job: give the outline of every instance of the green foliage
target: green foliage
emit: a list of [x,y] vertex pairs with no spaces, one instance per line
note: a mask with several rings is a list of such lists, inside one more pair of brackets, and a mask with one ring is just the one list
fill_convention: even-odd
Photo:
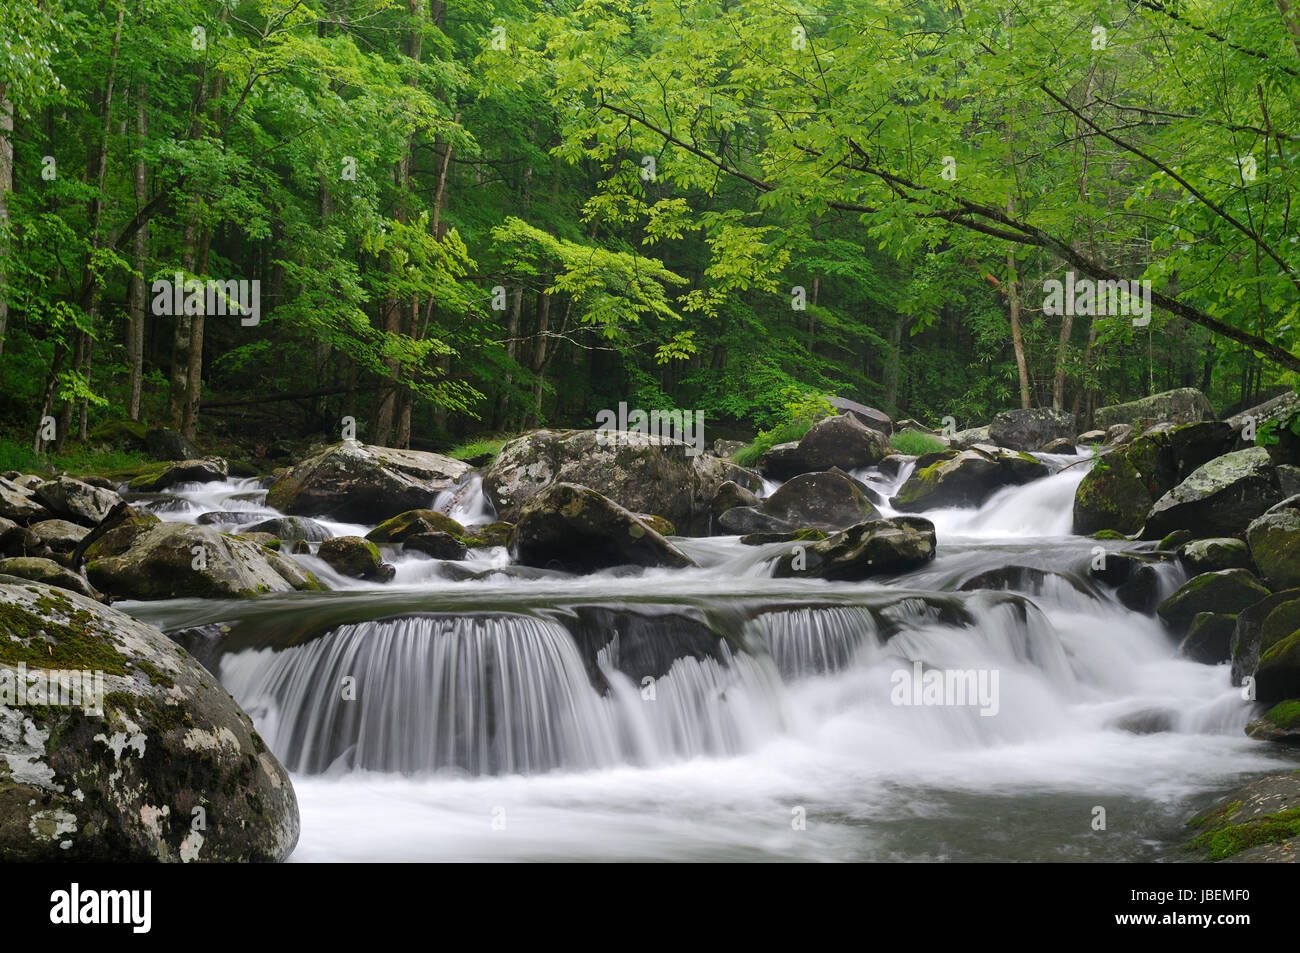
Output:
[[137,467],[148,462],[150,458],[142,452],[109,448],[93,444],[71,447],[59,453],[45,454],[34,453],[29,442],[0,437],[0,471],[16,470],[24,473],[47,474],[51,475],[61,472],[83,475],[107,475]]
[[459,460],[468,460],[486,454],[490,454],[495,458],[509,438],[486,437],[465,441],[446,451],[446,455]]

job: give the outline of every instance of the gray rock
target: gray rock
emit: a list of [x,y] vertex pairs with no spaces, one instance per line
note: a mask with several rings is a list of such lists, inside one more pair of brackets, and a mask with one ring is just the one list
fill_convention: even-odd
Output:
[[385,582],[391,580],[395,573],[395,568],[384,562],[377,545],[366,539],[354,536],[332,537],[322,542],[316,555],[341,574],[359,579]]
[[917,460],[915,470],[899,490],[894,500],[896,509],[915,512],[944,507],[977,506],[998,490],[1007,486],[1020,485],[1049,473],[1047,465],[1030,456],[995,448],[993,453],[977,447],[967,450],[924,455]]
[[1195,615],[1187,634],[1180,645],[1179,652],[1185,657],[1207,664],[1217,664],[1228,661],[1231,657],[1231,643],[1236,624],[1236,615],[1224,614],[1212,612],[1200,612]]
[[[1238,613],[1232,640],[1232,659],[1231,676],[1233,685],[1241,685],[1246,677],[1254,677],[1257,673],[1262,653],[1296,630],[1288,623],[1300,617],[1300,588],[1277,592],[1255,603]],[[1286,699],[1285,695],[1269,699],[1260,694],[1257,686],[1257,697],[1262,701],[1280,701]]]
[[35,557],[13,557],[0,560],[0,574],[30,580],[74,592],[93,599],[99,599],[99,594],[84,578],[50,559]]
[[444,532],[428,532],[409,536],[403,544],[403,550],[419,552],[438,560],[463,560],[467,553],[467,546],[454,536]]
[[989,426],[990,436],[997,445],[1021,451],[1034,451],[1059,438],[1070,438],[1078,431],[1074,415],[1043,408],[1031,408],[1005,411],[996,415]]
[[287,541],[305,540],[311,542],[318,542],[331,538],[331,533],[324,526],[313,520],[303,517],[277,517],[255,522],[246,528],[245,533],[266,533]]
[[1134,433],[1134,429],[1132,425],[1126,424],[1114,424],[1106,429],[1106,437],[1105,444],[1115,446],[1126,444],[1133,439]]
[[43,544],[48,545],[53,552],[62,553],[71,553],[85,536],[90,532],[89,528],[72,523],[67,520],[46,520],[32,524],[29,528]]
[[831,396],[827,402],[834,408],[844,413],[848,413],[864,425],[887,436],[894,432],[894,425],[889,415],[879,410],[854,401]]
[[322,516],[350,522],[372,523],[382,521],[405,511],[431,506],[439,492],[453,489],[456,480],[471,470],[468,464],[439,454],[399,450],[347,441],[319,452],[278,476],[268,491],[267,505],[290,515]]
[[[237,862],[286,860],[300,835],[298,807],[289,776],[255,732],[252,722],[208,671],[156,629],[74,593],[37,585],[0,583],[0,607],[13,622],[0,650],[0,670],[15,678],[17,663],[25,662],[29,679],[42,665],[69,680],[100,671],[102,696],[91,687],[77,705],[0,706],[0,860],[7,862]],[[203,829],[196,830],[195,817],[203,816]]]
[[1250,569],[1251,565],[1250,553],[1246,543],[1237,538],[1212,538],[1193,541],[1185,545],[1179,552],[1180,560],[1191,575],[1235,568]]
[[483,487],[501,520],[516,522],[523,505],[552,483],[566,482],[590,488],[632,512],[651,513],[667,518],[683,535],[701,535],[708,532],[711,502],[720,485],[728,479],[737,480],[737,468],[708,454],[688,455],[692,448],[682,442],[639,433],[615,431],[533,431],[506,444],[484,477]]
[[156,475],[143,475],[130,481],[129,489],[136,492],[158,492],[180,484],[219,482],[228,479],[229,467],[226,460],[218,457],[208,457],[201,459],[188,459],[173,463]]
[[[761,513],[779,520],[791,527],[830,530],[844,529],[867,520],[878,519],[880,514],[859,484],[837,468],[822,472],[804,473],[789,480],[759,506]],[[749,532],[763,531],[755,528]]]
[[1178,485],[1158,499],[1147,515],[1143,538],[1158,539],[1175,530],[1186,529],[1201,537],[1242,535],[1251,521],[1282,500],[1275,472],[1265,448],[1253,448],[1222,455],[1199,467]]
[[116,504],[123,502],[118,494],[66,476],[38,485],[33,494],[46,508],[59,517],[84,525],[92,527],[98,524]]
[[662,566],[682,568],[694,565],[693,561],[632,512],[590,488],[558,481],[531,497],[522,507],[510,539],[510,550],[518,563],[541,568],[558,568],[573,572],[588,572],[610,567],[629,565],[648,567]]
[[1101,407],[1094,412],[1094,420],[1097,427],[1108,428],[1117,424],[1127,424],[1143,429],[1153,423],[1169,423],[1182,424],[1216,419],[1213,407],[1203,393],[1193,388],[1179,388],[1120,404]]
[[263,546],[223,534],[210,527],[173,523],[142,523],[111,531],[86,549],[86,574],[98,589],[119,597],[143,600],[184,597],[226,598],[254,596],[262,593],[324,588],[319,582],[297,571],[294,580],[286,579],[280,570],[286,561]]
[[36,497],[30,488],[7,479],[0,478],[0,516],[22,525],[48,518],[53,515]]
[[159,459],[180,461],[200,458],[204,455],[192,442],[174,430],[162,428],[148,431],[144,438],[145,448],[150,455]]
[[775,453],[770,451],[759,461],[759,469],[779,479],[784,479],[806,473],[825,471],[834,468],[850,470],[874,465],[893,451],[888,439],[881,431],[870,428],[848,413],[837,416],[824,418],[815,423],[793,449],[783,448]]
[[720,485],[711,502],[710,509],[715,520],[728,510],[737,506],[757,507],[760,502],[754,493],[730,480]]
[[1293,496],[1273,506],[1249,524],[1246,534],[1251,558],[1268,584],[1276,590],[1300,586],[1300,496]]
[[905,572],[925,564],[934,558],[936,542],[933,524],[919,517],[899,517],[894,519],[863,522],[816,543],[791,545],[791,551],[780,556],[774,564],[773,575],[778,578],[807,576],[832,580],[853,581],[878,575]]

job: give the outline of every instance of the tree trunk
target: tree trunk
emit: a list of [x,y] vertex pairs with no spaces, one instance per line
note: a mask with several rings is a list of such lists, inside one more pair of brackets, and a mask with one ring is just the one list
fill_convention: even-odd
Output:
[[9,305],[8,291],[5,285],[5,266],[8,261],[8,236],[10,217],[8,203],[8,195],[13,189],[13,104],[7,97],[7,84],[0,82],[0,358],[3,354],[7,328]]
[[534,356],[533,367],[535,374],[533,393],[532,422],[533,426],[540,426],[542,421],[542,408],[544,385],[544,373],[546,365],[546,335],[549,329],[550,295],[543,292],[539,294],[538,313],[538,330],[534,348]]
[[[1020,321],[1021,306],[1016,277],[1016,263],[1014,251],[1008,251],[1007,259],[1008,275],[1008,290],[1009,312],[1013,347],[1017,365],[1020,393],[1020,404],[1023,409],[1031,408],[1030,386]],[[1008,209],[1012,208],[1012,201],[1008,199]]]
[[[130,388],[128,413],[131,420],[138,421],[140,417],[146,319],[146,274],[149,230],[150,226],[147,222],[137,230],[133,238],[132,268],[139,274],[131,278],[129,293],[129,318],[127,352],[130,369]],[[143,150],[147,140],[148,127],[144,84],[138,84],[136,92],[136,150]],[[137,155],[133,176],[134,194],[137,210],[147,203],[147,171],[143,156]]]
[[895,318],[889,332],[889,350],[884,370],[885,402],[886,407],[891,414],[895,414],[899,411],[898,398],[898,388],[901,365],[901,347],[902,333],[905,321],[903,315]]

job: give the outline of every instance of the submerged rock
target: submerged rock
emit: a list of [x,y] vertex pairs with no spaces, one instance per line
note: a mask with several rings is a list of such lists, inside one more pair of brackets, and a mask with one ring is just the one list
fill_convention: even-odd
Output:
[[816,543],[792,545],[792,551],[777,558],[772,574],[779,578],[804,576],[845,581],[865,579],[872,576],[905,572],[925,564],[935,557],[936,541],[933,524],[921,517],[904,517],[863,522]]
[[28,676],[46,672],[82,688],[81,705],[0,702],[0,859],[8,862],[108,861],[223,862],[278,861],[288,858],[299,837],[299,812],[288,774],[257,735],[249,718],[210,673],[158,630],[76,594],[31,583],[0,582],[0,608],[7,637],[0,640],[0,677],[12,685],[22,663]]
[[684,535],[701,535],[708,532],[711,503],[720,485],[729,479],[736,479],[736,468],[709,454],[689,455],[693,448],[682,442],[639,433],[615,431],[542,431],[531,432],[507,443],[483,478],[483,488],[501,520],[515,522],[529,500],[554,483],[569,483],[590,488],[631,512],[654,514],[666,518]]
[[510,550],[517,561],[525,565],[546,568],[558,568],[573,572],[589,572],[616,566],[631,565],[646,567],[664,566],[678,568],[693,566],[693,561],[632,512],[590,488],[565,482],[551,484],[523,505],[510,539]]
[[439,454],[400,450],[346,441],[330,447],[303,461],[277,478],[268,491],[267,505],[288,514],[327,517],[342,521],[368,523],[379,522],[409,510],[431,507],[438,493],[453,489],[455,481],[471,470],[467,464]]

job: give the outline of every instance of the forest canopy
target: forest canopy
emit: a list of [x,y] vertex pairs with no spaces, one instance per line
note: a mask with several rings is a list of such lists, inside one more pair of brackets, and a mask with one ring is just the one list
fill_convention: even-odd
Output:
[[[972,427],[1013,406],[1045,406],[1076,413],[1172,387],[1200,387],[1223,414],[1295,384],[1300,366],[1300,244],[1292,206],[1300,191],[1300,10],[1281,0],[1128,0],[1124,2],[832,0],[824,3],[499,0],[452,5],[435,0],[0,0],[0,408],[9,439],[38,451],[85,442],[117,420],[171,427],[194,439],[330,435],[350,416],[367,442],[446,449],[467,438],[545,425],[590,427],[602,407],[695,408],[722,431],[743,434],[783,424],[791,406],[832,394],[933,424],[945,416]],[[1150,295],[1149,319],[1046,305],[1048,288],[1067,281],[1128,282]],[[225,307],[158,309],[154,300],[175,282],[257,283],[259,316],[251,323]]]

